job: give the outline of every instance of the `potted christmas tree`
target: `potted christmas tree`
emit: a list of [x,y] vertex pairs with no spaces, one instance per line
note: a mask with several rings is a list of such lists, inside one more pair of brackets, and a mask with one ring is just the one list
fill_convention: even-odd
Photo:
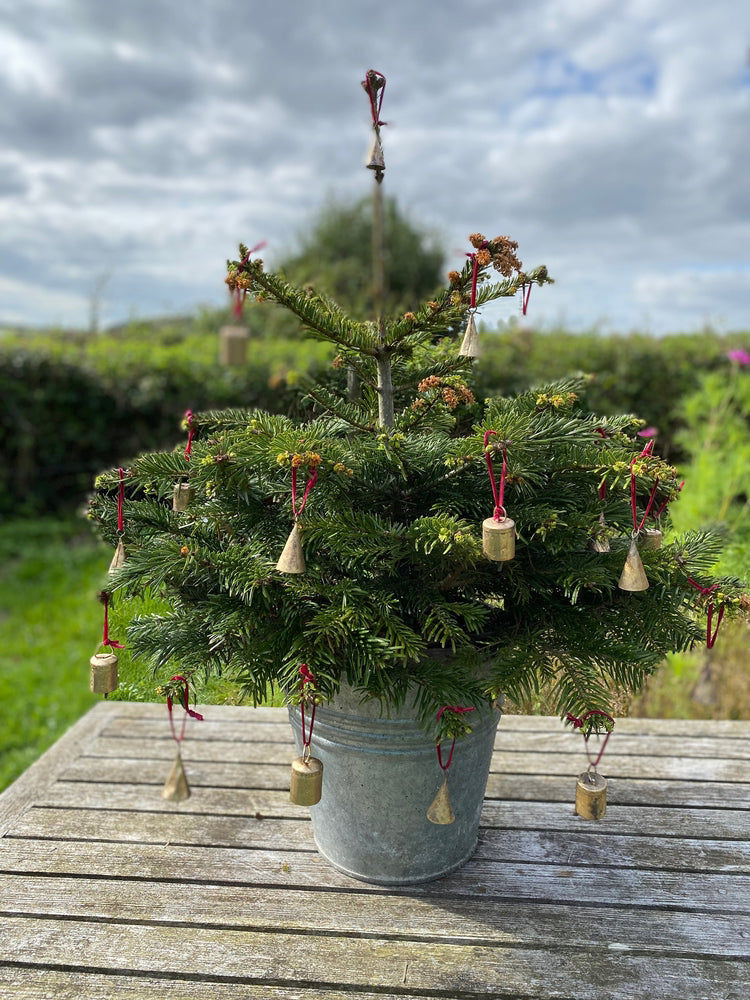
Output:
[[[548,282],[546,268],[524,272],[513,240],[474,233],[463,269],[450,272],[446,289],[413,312],[358,323],[322,294],[293,286],[241,246],[238,259],[229,263],[227,283],[235,295],[269,300],[295,315],[309,334],[337,345],[331,381],[304,387],[307,412],[300,420],[260,411],[227,410],[189,415],[189,448],[139,457],[124,471],[127,559],[111,575],[107,590],[128,597],[149,590],[166,599],[170,611],[134,618],[126,642],[147,668],[192,677],[219,671],[235,680],[256,703],[274,686],[286,691],[302,759],[297,775],[307,795],[311,751],[325,763],[322,799],[312,810],[318,847],[335,864],[359,877],[388,883],[432,878],[462,863],[473,849],[502,695],[522,701],[544,688],[562,714],[609,713],[614,695],[639,688],[668,651],[687,648],[707,634],[703,612],[722,614],[739,602],[739,582],[709,576],[719,545],[710,532],[695,532],[662,545],[658,531],[679,491],[676,472],[637,436],[642,422],[629,415],[604,418],[586,411],[584,379],[569,379],[513,397],[476,401],[471,388],[476,351],[475,308]],[[90,514],[113,545],[118,539],[117,471],[101,475]],[[384,163],[378,114],[384,81],[370,70],[364,82],[374,116],[375,236]]]

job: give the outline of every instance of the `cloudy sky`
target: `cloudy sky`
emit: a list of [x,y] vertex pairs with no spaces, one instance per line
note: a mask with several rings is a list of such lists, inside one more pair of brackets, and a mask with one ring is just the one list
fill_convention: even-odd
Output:
[[[355,0],[118,0],[0,0],[0,323],[87,325],[92,298],[99,294],[103,323],[224,303],[224,263],[240,242],[269,241],[263,257],[270,263],[283,257],[328,195],[356,198],[370,192],[373,175],[362,166],[369,142],[369,108],[359,82],[370,66],[388,77],[384,103],[385,186],[413,221],[438,235],[449,253],[445,267],[460,265],[470,231],[514,237],[526,268],[546,263],[557,284],[533,293],[529,320],[608,330],[750,329],[750,4],[743,0],[406,0],[378,3]],[[519,303],[506,302],[485,318],[491,322],[519,313]]]

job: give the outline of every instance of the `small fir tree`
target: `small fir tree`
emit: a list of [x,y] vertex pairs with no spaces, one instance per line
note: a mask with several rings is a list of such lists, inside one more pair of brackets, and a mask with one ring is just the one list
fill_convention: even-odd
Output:
[[[546,687],[562,712],[610,711],[613,695],[638,690],[668,651],[686,649],[706,635],[701,612],[709,599],[732,611],[740,604],[740,582],[710,576],[720,545],[709,531],[695,531],[641,554],[650,586],[638,594],[617,587],[633,531],[649,504],[665,518],[679,491],[676,470],[643,447],[635,417],[595,417],[584,406],[585,379],[568,379],[515,397],[476,401],[472,392],[472,360],[457,354],[455,337],[440,335],[459,326],[474,298],[476,307],[550,281],[544,266],[524,273],[514,240],[471,235],[473,250],[462,270],[450,272],[447,287],[412,312],[367,322],[351,319],[332,299],[268,271],[243,247],[227,269],[229,289],[275,303],[300,320],[309,335],[337,345],[336,365],[356,374],[359,396],[329,383],[305,386],[306,416],[297,420],[260,411],[225,410],[193,416],[193,450],[142,455],[126,471],[127,562],[110,577],[109,589],[130,597],[149,591],[167,599],[169,612],[136,616],[128,630],[128,646],[149,668],[187,675],[221,673],[236,680],[255,702],[265,698],[270,684],[296,690],[300,662],[312,670],[323,698],[333,695],[343,680],[387,706],[401,703],[410,691],[427,727],[443,705],[478,705],[504,694],[523,701]],[[510,562],[493,562],[482,553],[482,521],[493,514],[494,501],[486,461],[488,453],[498,471],[506,458],[503,505],[517,526],[516,555]],[[117,473],[101,475],[90,511],[108,542],[117,542]],[[282,573],[275,568],[293,523],[293,478],[299,520],[306,572]],[[196,492],[185,512],[171,510],[175,482],[187,480]],[[609,551],[593,551],[591,541],[606,535]]]

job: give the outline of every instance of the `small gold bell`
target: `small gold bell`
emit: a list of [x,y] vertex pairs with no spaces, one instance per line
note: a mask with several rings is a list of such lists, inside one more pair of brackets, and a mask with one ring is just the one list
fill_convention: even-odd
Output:
[[459,356],[472,358],[476,358],[480,356],[480,346],[473,313],[471,313],[469,318],[464,336],[459,351]]
[[371,151],[367,168],[372,170],[381,172],[385,170],[385,164],[383,151],[380,136],[376,133]]
[[633,536],[624,567],[617,587],[626,591],[636,592],[648,589],[649,584],[638,549],[636,538]]
[[184,769],[179,748],[176,757],[164,786],[162,793],[164,799],[175,801],[183,801],[190,797],[191,793]]
[[306,572],[306,565],[298,528],[299,527],[295,524],[291,531],[280,557],[276,565],[276,570],[283,573],[294,574],[300,574]]
[[124,545],[122,538],[119,538],[115,551],[108,570],[109,574],[112,574],[124,564],[126,560],[126,555]]
[[607,784],[605,778],[593,770],[589,770],[579,775],[576,786],[575,812],[584,819],[597,820],[604,817],[606,810],[606,792]]
[[427,817],[430,822],[437,825],[448,825],[454,822],[455,816],[452,810],[450,801],[447,777],[446,776],[436,796],[427,811]]
[[195,495],[195,489],[189,483],[179,483],[175,485],[173,499],[173,510],[179,512],[185,511]]
[[515,522],[507,516],[500,521],[492,517],[483,520],[482,531],[483,553],[488,558],[494,561],[508,561],[515,558]]
[[658,549],[661,547],[663,536],[661,531],[656,528],[646,528],[641,531],[642,541],[642,547],[650,549]]
[[108,694],[116,690],[118,686],[118,659],[115,653],[95,653],[90,659],[90,690],[94,693]]
[[290,796],[290,801],[295,804],[305,806],[311,806],[317,804],[320,800],[322,792],[323,764],[318,758],[301,756],[293,760],[291,767]]
[[246,327],[234,325],[222,326],[219,332],[219,363],[228,366],[241,366],[245,364],[247,359],[247,348],[249,337],[249,333]]

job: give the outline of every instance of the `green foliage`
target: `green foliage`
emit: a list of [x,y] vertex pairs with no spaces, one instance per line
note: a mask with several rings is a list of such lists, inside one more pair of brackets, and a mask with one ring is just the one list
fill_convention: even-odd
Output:
[[[264,271],[261,262],[243,260],[230,265],[231,283],[278,300],[320,337],[335,343],[357,362],[367,394],[352,403],[334,386],[315,387],[308,397],[309,415],[290,417],[250,410],[213,411],[196,415],[197,436],[189,463],[178,453],[155,453],[135,460],[126,471],[128,562],[112,579],[111,588],[123,596],[151,594],[167,602],[169,610],[137,617],[128,629],[128,645],[150,668],[234,679],[257,701],[270,686],[295,687],[300,662],[309,664],[325,697],[344,679],[371,696],[396,704],[413,688],[427,727],[444,704],[476,705],[503,692],[520,699],[550,687],[561,711],[607,710],[618,688],[638,689],[668,651],[686,649],[704,634],[694,615],[699,599],[686,575],[708,582],[708,554],[716,552],[712,536],[693,534],[642,555],[652,586],[642,594],[624,593],[617,585],[632,531],[629,462],[636,460],[639,511],[654,489],[657,507],[677,494],[676,471],[656,457],[642,456],[637,419],[596,415],[581,404],[582,380],[570,379],[511,397],[473,403],[466,387],[472,363],[432,346],[437,322],[450,322],[463,309],[470,268],[406,323],[396,317],[383,330],[349,319],[326,300]],[[504,504],[518,526],[518,553],[510,563],[493,563],[482,555],[481,521],[493,512],[483,438],[488,429],[497,433],[488,446],[498,468],[505,443],[508,462]],[[297,479],[297,505],[314,472],[318,477],[298,522],[308,567],[304,574],[282,574],[274,567],[294,521],[291,488],[293,469]],[[115,474],[105,473],[90,513],[110,543],[115,539]],[[401,401],[390,427],[384,424],[377,398],[383,356],[388,356]],[[188,478],[197,495],[184,514],[168,509],[175,479]],[[612,536],[610,553],[595,553],[588,546],[603,511]],[[514,294],[520,279],[480,284],[488,298]],[[723,579],[720,586],[730,612],[739,597],[738,581]],[[547,273],[541,269],[524,276],[545,283]],[[610,485],[605,502],[598,500],[600,482]],[[474,424],[461,419],[463,406],[474,413]]]
[[251,341],[247,368],[229,368],[218,365],[216,332],[221,318],[201,317],[192,324],[170,324],[161,330],[145,323],[93,337],[58,334],[5,335],[0,342],[0,439],[3,443],[3,460],[0,464],[0,515],[29,515],[78,502],[90,487],[93,474],[105,464],[122,460],[142,450],[169,446],[180,436],[179,423],[185,409],[239,404],[293,411],[298,396],[294,387],[300,370],[327,368],[332,351],[324,344]]

